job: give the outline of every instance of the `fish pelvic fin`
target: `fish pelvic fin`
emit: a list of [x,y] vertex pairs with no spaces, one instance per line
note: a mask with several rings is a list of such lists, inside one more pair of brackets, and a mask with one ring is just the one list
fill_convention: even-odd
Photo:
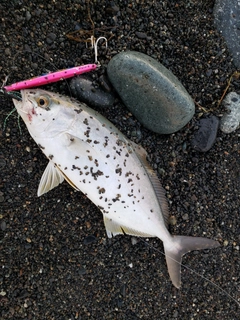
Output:
[[198,237],[177,236],[173,236],[173,240],[170,244],[164,245],[164,248],[166,259],[168,270],[171,280],[173,284],[176,288],[180,288],[181,284],[181,268],[182,256],[188,252],[194,250],[198,250],[216,248],[220,246],[220,245],[217,241],[206,238]]

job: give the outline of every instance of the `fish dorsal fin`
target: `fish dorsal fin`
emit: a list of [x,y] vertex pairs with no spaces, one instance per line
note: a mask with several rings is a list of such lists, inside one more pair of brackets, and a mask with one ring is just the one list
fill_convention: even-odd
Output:
[[155,172],[151,167],[147,161],[146,156],[147,158],[147,153],[144,148],[138,145],[133,142],[131,142],[131,143],[136,154],[141,163],[145,169],[149,178],[151,182],[156,195],[164,218],[164,221],[167,228],[168,226],[169,214],[168,203],[165,195],[165,191],[160,182]]
[[46,168],[45,169],[40,181],[38,189],[37,195],[40,196],[52,189],[54,188],[64,181],[64,178],[60,171],[57,168],[52,161],[49,161],[49,162]]
[[128,234],[133,236],[146,237],[151,237],[153,236],[145,233],[142,233],[138,231],[119,224],[113,220],[108,218],[105,214],[103,214],[104,222],[107,234],[108,237],[111,238],[116,235],[121,234]]

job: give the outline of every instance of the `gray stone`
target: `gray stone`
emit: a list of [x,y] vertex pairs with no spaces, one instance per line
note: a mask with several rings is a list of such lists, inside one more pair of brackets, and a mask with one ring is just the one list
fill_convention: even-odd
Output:
[[136,31],[135,33],[138,38],[141,39],[146,39],[147,38],[147,34],[145,33]]
[[220,122],[220,129],[225,133],[230,133],[234,131],[239,127],[240,123],[240,95],[235,92],[230,92],[225,98],[223,101],[223,104],[227,110],[227,113],[223,115],[223,116]]
[[229,50],[232,54],[234,63],[238,69],[240,66],[240,18],[239,20],[240,14],[240,0],[216,0],[214,8],[215,23],[218,30],[223,36],[225,40]]
[[3,220],[0,225],[2,231],[5,231],[7,227],[6,222]]
[[108,65],[107,70],[109,78],[111,82],[125,104],[141,123],[150,130],[162,134],[169,134],[178,131],[188,123],[194,114],[195,108],[193,101],[185,89],[176,77],[167,69],[161,64],[152,58],[144,54],[133,51],[126,51],[118,54],[112,58]]
[[205,152],[209,150],[213,145],[216,139],[219,125],[219,120],[216,116],[212,115],[208,116],[210,117],[200,119],[198,122],[198,129],[194,134],[192,141],[191,140],[192,147],[196,150],[201,152]]
[[7,164],[7,162],[2,158],[0,158],[0,169],[3,169]]
[[94,86],[91,80],[84,76],[80,76],[78,77],[74,77],[70,82],[70,87],[72,95],[81,101],[84,102],[93,107],[108,107],[113,105],[115,99],[114,95],[110,92],[107,92],[103,90],[99,87],[94,87]]

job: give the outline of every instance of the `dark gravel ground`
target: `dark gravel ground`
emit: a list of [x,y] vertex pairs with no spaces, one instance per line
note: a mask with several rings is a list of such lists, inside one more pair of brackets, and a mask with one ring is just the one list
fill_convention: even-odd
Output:
[[[0,319],[43,319],[82,319],[124,319],[128,320],[149,319],[239,319],[240,307],[219,289],[188,269],[182,268],[182,287],[179,291],[173,287],[168,276],[162,245],[158,238],[144,241],[127,236],[119,236],[109,240],[106,236],[101,214],[88,199],[65,183],[38,199],[36,194],[38,185],[47,160],[30,136],[21,120],[21,135],[15,113],[6,123],[6,117],[13,108],[11,100],[0,95],[0,144],[0,216],[1,220],[0,243],[1,272],[0,277]],[[148,151],[150,163],[158,173],[169,199],[172,222],[170,229],[172,234],[204,236],[219,240],[221,247],[215,250],[189,253],[182,261],[185,265],[209,279],[239,301],[240,297],[240,260],[239,256],[240,234],[239,220],[240,154],[239,148],[240,130],[228,135],[219,132],[215,145],[208,153],[198,153],[191,148],[190,140],[196,126],[196,120],[210,112],[220,117],[225,110],[217,104],[226,87],[228,79],[236,69],[224,42],[213,25],[213,0],[147,1],[109,1],[91,0],[90,4],[91,14],[96,28],[101,28],[104,32],[96,31],[96,35],[109,36],[109,30],[115,35],[109,42],[108,50],[100,49],[101,69],[92,76],[96,84],[112,56],[124,49],[137,50],[156,58],[175,74],[198,104],[194,119],[182,130],[173,135],[161,136],[144,129],[120,102],[111,108],[101,110],[102,114],[115,123],[118,128],[134,141],[140,143]],[[80,27],[91,32],[86,1],[53,1],[1,0],[1,35],[0,42],[1,62],[0,71],[2,80],[10,73],[9,84],[46,72],[94,61],[93,52],[82,42],[70,41],[65,34]],[[51,90],[69,93],[67,83],[63,82],[46,87]],[[240,80],[232,80],[229,90],[240,93]]]

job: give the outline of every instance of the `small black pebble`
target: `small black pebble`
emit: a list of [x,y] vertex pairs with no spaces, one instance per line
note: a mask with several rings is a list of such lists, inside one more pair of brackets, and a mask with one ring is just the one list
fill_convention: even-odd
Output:
[[72,95],[81,101],[86,103],[91,106],[96,107],[109,107],[113,105],[115,98],[115,97],[111,92],[107,92],[102,89],[98,87],[94,87],[92,80],[84,76],[80,77],[76,77],[71,80],[70,85]]
[[194,134],[191,144],[194,149],[201,152],[205,152],[209,150],[213,145],[216,139],[218,127],[219,127],[219,119],[215,116],[212,115],[208,117],[200,119],[198,123],[198,129]]
[[87,245],[92,243],[96,241],[97,239],[95,236],[91,235],[90,235],[85,238],[83,243]]

